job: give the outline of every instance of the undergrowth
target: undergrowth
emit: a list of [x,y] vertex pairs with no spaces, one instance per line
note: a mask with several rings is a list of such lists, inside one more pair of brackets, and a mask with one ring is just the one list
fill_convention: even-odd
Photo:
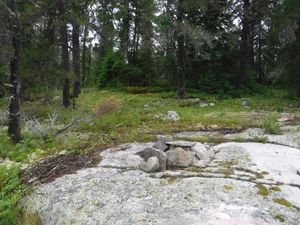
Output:
[[20,216],[20,209],[16,206],[24,193],[25,187],[21,183],[19,177],[19,173],[20,173],[19,169],[15,166],[10,166],[8,167],[4,166],[0,166],[0,225],[13,225],[18,224],[18,220]]

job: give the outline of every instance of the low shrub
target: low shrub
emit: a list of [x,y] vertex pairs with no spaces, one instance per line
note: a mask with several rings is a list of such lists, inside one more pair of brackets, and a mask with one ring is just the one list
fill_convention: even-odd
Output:
[[110,113],[114,111],[116,111],[120,109],[121,108],[121,104],[120,101],[113,97],[110,98],[105,100],[99,103],[95,106],[93,110],[96,115],[99,116]]
[[270,115],[266,117],[264,121],[263,120],[262,128],[265,129],[266,132],[270,134],[280,134],[281,132],[279,123],[277,122],[278,114],[276,113],[271,113]]

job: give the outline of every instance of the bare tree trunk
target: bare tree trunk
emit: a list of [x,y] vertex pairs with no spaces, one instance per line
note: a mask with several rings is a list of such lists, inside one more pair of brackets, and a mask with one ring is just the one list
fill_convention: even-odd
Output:
[[71,103],[70,100],[70,89],[69,68],[69,58],[68,33],[67,24],[65,16],[66,12],[65,10],[65,6],[63,0],[58,0],[57,4],[60,18],[60,30],[59,28],[60,36],[61,56],[61,68],[64,72],[65,73],[64,77],[63,92],[63,106],[67,108],[68,107],[69,107]]
[[92,57],[92,53],[93,49],[92,48],[92,44],[90,44],[88,50],[89,48],[88,61],[87,74],[89,79],[88,79],[90,82],[90,75],[91,69]]
[[239,73],[237,76],[236,83],[236,87],[239,88],[243,88],[246,83],[246,79],[247,73],[249,70],[251,62],[250,61],[250,54],[251,56],[250,49],[250,42],[251,42],[250,38],[251,34],[250,17],[250,0],[244,0],[243,10],[242,27],[241,39],[240,50],[240,58]]
[[182,30],[183,14],[183,0],[178,0],[177,13],[177,34],[178,54],[178,95],[180,98],[184,98],[185,96],[185,52],[184,39],[184,35]]
[[86,54],[87,48],[86,44],[88,35],[88,26],[86,25],[85,24],[84,31],[83,43],[82,50],[82,74],[81,87],[84,87],[85,80],[87,71],[86,70]]
[[73,89],[73,97],[75,100],[79,96],[81,89],[80,80],[81,82],[80,65],[80,39],[79,41],[80,35],[80,25],[75,21],[74,23],[73,21],[72,40],[73,46],[72,50],[73,60],[73,69],[75,76],[74,84]]
[[262,28],[261,21],[259,21],[258,28],[258,65],[259,79],[262,84],[265,80],[263,67],[262,60],[262,36],[261,38],[262,34]]
[[123,0],[123,4],[124,10],[123,15],[124,13],[123,19],[121,32],[120,37],[121,35],[121,51],[123,56],[125,60],[128,60],[128,48],[129,42],[130,24],[130,19],[129,4],[129,0]]
[[9,5],[10,10],[11,8],[12,16],[12,41],[14,49],[14,54],[11,60],[10,67],[10,74],[11,94],[9,106],[9,115],[8,134],[12,141],[15,143],[19,142],[21,138],[20,115],[20,91],[21,87],[20,82],[19,68],[20,60],[21,38],[21,27],[18,9],[16,0],[10,0]]

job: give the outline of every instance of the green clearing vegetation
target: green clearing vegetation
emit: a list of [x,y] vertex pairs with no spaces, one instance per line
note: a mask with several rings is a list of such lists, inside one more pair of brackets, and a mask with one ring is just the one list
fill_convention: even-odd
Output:
[[[137,141],[143,142],[154,140],[156,134],[169,134],[181,131],[202,129],[206,127],[228,128],[253,127],[264,126],[264,121],[268,121],[270,115],[279,108],[289,112],[297,112],[297,101],[284,97],[274,97],[265,102],[261,96],[251,96],[246,99],[251,103],[251,107],[245,107],[241,105],[241,99],[221,99],[213,95],[190,95],[193,99],[198,98],[206,102],[214,102],[214,106],[204,107],[199,107],[199,104],[186,104],[187,100],[193,102],[190,98],[183,100],[176,98],[174,92],[135,94],[121,91],[86,89],[81,95],[78,101],[76,109],[64,109],[58,101],[49,105],[39,101],[23,103],[23,117],[27,120],[39,120],[49,134],[48,138],[44,139],[35,131],[36,127],[28,128],[25,122],[22,123],[23,133],[22,141],[16,145],[12,144],[6,134],[6,127],[2,127],[0,133],[0,157],[17,164],[13,167],[1,166],[0,171],[3,181],[1,179],[1,196],[6,196],[0,203],[1,215],[6,221],[10,221],[18,212],[16,204],[24,192],[24,186],[20,185],[18,167],[23,164],[18,163],[31,163],[63,151],[68,152],[78,151],[84,154],[94,150],[116,145],[122,143]],[[170,110],[178,112],[181,118],[177,122],[164,120],[165,113]],[[53,136],[56,132],[70,124],[72,120],[76,121],[73,126],[57,136]],[[51,129],[44,124],[49,124],[49,116],[55,114],[56,119]],[[219,142],[213,138],[207,138],[201,142]],[[3,100],[1,108],[5,111],[5,104]],[[13,224],[13,222],[8,222],[4,224]]]

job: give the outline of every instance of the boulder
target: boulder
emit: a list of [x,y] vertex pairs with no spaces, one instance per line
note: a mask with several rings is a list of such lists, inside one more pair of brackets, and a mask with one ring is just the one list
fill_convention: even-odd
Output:
[[171,136],[158,135],[157,138],[158,140],[153,147],[163,151],[166,151],[168,148],[167,144],[165,143],[170,142],[173,140],[173,137]]
[[247,108],[251,107],[251,105],[250,101],[246,99],[242,99],[241,102],[241,106]]
[[165,119],[171,121],[176,121],[180,120],[180,117],[178,113],[174,111],[168,111],[166,114]]
[[195,152],[197,158],[201,160],[204,159],[212,160],[213,159],[215,154],[214,153],[212,149],[209,146],[199,143],[195,144],[191,149],[194,153]]
[[[157,157],[159,162],[159,167],[158,171],[162,171],[166,170],[166,155],[163,151],[150,147],[148,147],[143,150],[139,152],[135,153],[139,156],[144,159],[145,162],[148,162],[149,159],[153,157]],[[151,162],[151,164],[153,160],[152,158]]]
[[146,161],[148,162],[142,162],[139,167],[139,169],[143,171],[148,173],[159,172],[160,170],[160,166],[159,159],[155,156],[151,157]]
[[195,156],[195,153],[191,151],[187,151],[183,149],[178,147],[178,148],[171,150],[166,152],[167,158],[167,166],[172,167],[188,167],[192,165],[193,160]]
[[198,143],[192,147],[191,150],[195,153],[195,157],[193,161],[193,166],[202,167],[206,167],[214,158],[215,154],[213,150],[210,147],[200,143]]

